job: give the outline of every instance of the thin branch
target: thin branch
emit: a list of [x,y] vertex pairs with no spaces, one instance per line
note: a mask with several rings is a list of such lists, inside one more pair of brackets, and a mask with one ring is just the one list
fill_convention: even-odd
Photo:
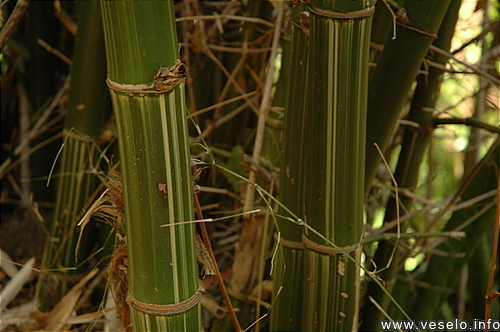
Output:
[[71,18],[67,13],[67,12],[62,9],[61,3],[59,0],[55,0],[57,1],[54,1],[54,8],[56,12],[55,15],[66,29],[67,30],[74,36],[76,36],[77,32],[77,25]]
[[[373,297],[369,296],[368,297],[368,298],[372,303],[387,319],[393,323],[394,323],[394,321],[389,315],[382,307],[379,303],[377,303],[375,299]],[[404,331],[398,328],[398,331],[400,332],[404,332]]]
[[251,48],[243,49],[240,47],[230,47],[211,44],[206,45],[211,49],[213,50],[231,53],[265,53],[271,51],[271,48],[266,47],[262,48]]
[[431,121],[434,126],[450,124],[462,124],[470,126],[484,129],[494,133],[500,134],[500,127],[488,124],[477,119],[472,117],[467,118],[435,118]]
[[[445,208],[440,211],[440,212],[429,225],[428,224],[424,232],[429,232],[444,216],[451,207],[457,203],[463,193],[479,170],[489,158],[494,151],[496,147],[500,142],[500,138],[497,138],[490,148],[486,155],[476,164],[474,168],[464,180],[458,190],[453,197],[448,203]],[[400,261],[403,262],[412,255],[413,251],[422,244],[423,240],[418,238],[412,249],[408,251],[405,255]]]
[[257,93],[256,91],[252,91],[243,95],[240,95],[232,98],[212,105],[202,109],[194,112],[188,115],[188,119],[193,118],[200,115],[212,110],[219,108],[240,100],[243,99],[248,98],[255,95]]
[[393,10],[391,8],[387,1],[388,0],[382,0],[383,2],[386,6],[392,16],[392,25],[393,35],[391,39],[394,40],[395,40],[397,36],[396,35],[396,23],[397,17]]
[[496,86],[500,86],[500,80],[499,80],[476,66],[469,63],[468,62],[457,59],[454,55],[445,51],[440,48],[436,47],[435,45],[431,45],[429,49],[441,55],[449,58],[454,60],[459,63],[467,67],[476,73],[483,76],[484,77],[489,80],[492,85]]
[[454,55],[460,52],[464,49],[471,44],[475,43],[483,39],[489,32],[493,31],[497,31],[500,27],[500,21],[495,21],[490,24],[485,28],[476,36],[472,38],[468,41],[461,45],[460,47],[450,53]]
[[73,63],[71,59],[61,52],[55,48],[46,43],[45,41],[39,38],[38,37],[37,42],[40,45],[50,53],[54,54],[56,56],[62,60],[64,62],[71,66]]
[[400,212],[399,208],[400,206],[399,193],[398,184],[392,172],[391,171],[387,161],[377,143],[374,143],[374,145],[390,175],[390,176],[395,188],[394,194],[395,196],[396,216],[397,224],[396,222],[397,229],[397,233],[396,242],[393,247],[391,254],[386,266],[379,270],[378,273],[388,268],[391,264],[394,258],[399,241],[401,233],[400,226],[401,228],[400,219]]
[[[217,127],[228,121],[250,106],[247,101],[247,98],[245,98],[246,102],[231,112],[219,118],[214,122],[208,124],[202,133],[201,133],[193,140],[197,143],[201,142],[204,138],[211,134],[213,130]],[[253,98],[260,96],[260,94],[258,94]],[[252,106],[253,106],[253,102],[251,100],[250,102]]]
[[[238,47],[234,47],[224,46],[212,44],[207,44],[207,47],[211,50],[219,51],[223,52],[232,53],[243,53],[247,54],[258,53],[266,53],[272,50],[270,47],[252,48],[247,48],[239,46]],[[188,48],[191,44],[188,42],[182,42],[178,44],[183,48]]]
[[29,143],[34,138],[41,134],[41,127],[46,123],[53,111],[62,101],[63,97],[68,90],[71,77],[71,75],[69,75],[65,78],[64,82],[54,97],[52,101],[48,107],[44,109],[41,115],[33,126],[28,135],[19,144],[14,151],[14,155],[18,155],[23,149],[25,145]]
[[176,18],[176,22],[188,21],[199,20],[216,20],[221,19],[238,21],[254,23],[261,24],[269,27],[274,29],[274,24],[265,20],[258,18],[233,15],[222,14],[222,15],[206,15],[191,16]]
[[[278,11],[278,15],[276,19],[276,24],[273,37],[272,50],[270,55],[266,80],[260,107],[257,127],[257,131],[254,146],[252,158],[255,163],[259,163],[264,137],[267,116],[271,99],[272,88],[274,81],[275,62],[278,52],[278,48],[284,15],[284,11],[283,4],[281,3]],[[254,192],[253,186],[247,186],[247,190],[245,200],[244,211],[251,210],[253,206]],[[251,169],[249,176],[249,181],[253,183],[256,181],[256,173]]]
[[63,137],[63,131],[50,137],[31,148],[26,152],[21,154],[19,158],[14,161],[10,157],[5,160],[0,167],[0,180],[13,169],[18,166],[21,162],[30,156],[37,151],[51,143]]
[[232,197],[234,199],[239,202],[242,202],[243,200],[242,198],[231,191],[226,189],[218,188],[203,186],[197,186],[201,193],[202,192],[218,194],[225,195]]
[[[218,103],[222,102],[228,93],[231,85],[235,78],[238,74],[246,61],[246,53],[243,53],[236,65],[233,69],[232,73],[230,74],[231,78],[227,80],[220,94],[218,99]],[[219,120],[221,112],[221,107],[219,106],[214,113],[212,120],[217,126],[217,121]],[[248,104],[249,106],[254,112],[258,112],[257,107],[253,104]],[[249,98],[245,98],[246,102],[248,102]],[[246,46],[242,49],[246,50]]]
[[0,51],[4,46],[14,30],[17,24],[23,16],[30,2],[26,0],[18,0],[14,9],[7,21],[3,27],[0,32]]
[[[203,49],[204,53],[215,63],[226,76],[228,79],[228,83],[230,82],[234,87],[238,93],[242,95],[246,94],[245,93],[241,87],[235,79],[229,72],[222,63],[213,53],[209,48],[207,44],[206,45],[206,40],[202,38],[201,42]],[[248,98],[244,98],[252,109],[256,109],[255,105]],[[204,26],[203,21],[200,21],[200,25],[199,23],[200,29],[204,30]],[[237,73],[234,70],[233,73]]]
[[[374,236],[383,233],[396,226],[397,222],[403,222],[421,214],[426,213],[436,208],[442,209],[452,198],[445,198],[441,202],[435,203],[429,202],[426,206],[419,210],[415,210],[411,212],[400,217],[400,219],[395,219],[391,221],[386,223],[380,228],[370,231],[370,236]],[[455,205],[447,210],[452,212],[457,211],[470,206],[488,198],[496,194],[497,190],[495,189],[488,192],[470,199],[464,202]],[[415,195],[409,196],[416,200],[423,200],[422,198]],[[404,189],[402,193],[406,195],[406,191]]]
[[[241,332],[243,331],[240,325],[234,309],[232,305],[230,297],[226,287],[220,270],[217,265],[215,256],[213,252],[208,233],[206,226],[202,221],[200,224],[204,244],[213,262],[216,273],[217,280],[223,297],[228,309],[228,312],[230,316],[236,331]],[[199,219],[203,220],[203,214],[201,210],[201,206],[196,194],[194,194],[194,200],[196,213]]]
[[[461,224],[452,230],[452,232],[457,232],[462,230],[471,224],[479,218],[491,208],[494,204],[494,202],[490,202],[490,203],[486,205],[472,216],[466,220]],[[439,245],[446,240],[442,238],[434,239],[431,243],[422,246],[418,252],[418,254],[431,252],[433,250]],[[416,253],[411,256],[414,257],[417,255]],[[446,254],[450,254],[447,251]],[[403,264],[403,261],[400,262]]]
[[371,236],[366,237],[363,242],[364,244],[369,243],[376,242],[384,240],[396,239],[401,238],[401,239],[406,238],[418,238],[441,237],[445,237],[449,238],[460,239],[465,237],[465,232],[459,231],[450,231],[448,232],[438,232],[422,233],[418,232],[414,233],[404,233],[400,234],[394,233],[385,233],[377,235]]

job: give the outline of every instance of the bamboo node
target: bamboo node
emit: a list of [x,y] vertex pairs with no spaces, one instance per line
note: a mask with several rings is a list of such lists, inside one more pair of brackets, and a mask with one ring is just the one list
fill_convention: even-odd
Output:
[[153,78],[153,82],[150,84],[123,84],[112,81],[109,77],[106,80],[108,87],[112,90],[125,93],[136,94],[160,94],[168,92],[172,90],[181,82],[185,81],[187,68],[179,59],[177,59],[175,65],[168,67],[161,67],[156,73]]
[[329,18],[338,19],[351,19],[362,18],[370,16],[374,13],[375,9],[374,6],[367,8],[355,11],[344,13],[340,12],[336,12],[324,9],[318,8],[308,5],[309,11],[317,15]]
[[[301,242],[299,242],[288,240],[280,236],[279,239],[279,241],[283,246],[291,249],[302,250],[304,249],[304,244]],[[275,233],[275,239],[278,240],[278,235],[279,234]]]
[[147,314],[159,316],[169,316],[181,314],[186,312],[197,305],[201,299],[201,294],[206,290],[200,281],[198,290],[189,298],[180,302],[172,304],[168,304],[162,305],[143,302],[136,299],[129,293],[127,293],[126,302],[127,304],[137,310]]
[[167,67],[163,67],[158,70],[154,77],[153,83],[153,87],[160,93],[162,93],[170,91],[177,86],[180,82],[185,81],[187,68],[178,58],[174,66]]
[[89,136],[78,132],[73,131],[75,130],[69,130],[65,129],[63,130],[63,134],[65,137],[69,137],[68,136],[73,140],[85,143],[95,143],[96,141]]
[[320,244],[313,241],[303,234],[302,236],[302,240],[304,247],[314,251],[326,254],[341,254],[354,252],[358,249],[359,245],[359,243],[354,244],[343,247],[339,247],[342,251],[334,247]]

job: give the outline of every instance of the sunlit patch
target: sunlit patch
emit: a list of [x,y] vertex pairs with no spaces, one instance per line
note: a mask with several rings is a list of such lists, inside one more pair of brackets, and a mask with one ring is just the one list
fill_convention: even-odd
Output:
[[425,255],[423,254],[418,254],[417,256],[413,258],[411,257],[405,260],[405,270],[408,271],[413,271],[424,259]]

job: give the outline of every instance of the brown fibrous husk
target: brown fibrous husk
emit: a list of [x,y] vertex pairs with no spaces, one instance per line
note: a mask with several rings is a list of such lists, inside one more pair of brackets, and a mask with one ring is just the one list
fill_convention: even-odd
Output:
[[109,287],[111,291],[116,304],[117,314],[118,317],[127,331],[129,331],[131,325],[131,321],[129,308],[126,302],[126,298],[128,290],[128,281],[127,277],[128,265],[128,251],[126,242],[122,242],[115,250],[112,255],[108,270]]
[[[92,218],[96,218],[101,221],[116,227],[123,235],[125,227],[125,220],[123,194],[121,177],[121,173],[114,171],[109,177],[107,184],[107,188],[95,202],[90,207],[78,225],[82,226],[80,235]],[[128,281],[127,277],[128,265],[128,254],[126,238],[122,237],[121,242],[113,252],[108,269],[108,286],[112,294],[115,301],[118,318],[127,331],[130,331],[131,321],[129,308],[125,300],[128,292]]]

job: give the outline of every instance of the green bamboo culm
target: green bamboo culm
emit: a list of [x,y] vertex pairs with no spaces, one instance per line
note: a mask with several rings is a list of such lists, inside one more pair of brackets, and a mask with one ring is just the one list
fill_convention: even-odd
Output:
[[[305,100],[306,94],[304,90],[307,79],[307,61],[309,18],[304,6],[292,8],[290,27],[290,42],[284,42],[283,49],[283,61],[280,76],[280,84],[283,72],[288,75],[287,79],[285,109],[283,153],[283,159],[280,183],[280,201],[286,206],[291,207],[296,215],[303,216],[303,209],[302,180],[301,175],[304,144],[304,122]],[[281,247],[277,254],[273,278],[274,294],[276,298],[271,315],[271,331],[296,331],[301,329],[302,316],[303,270],[303,260],[302,227],[284,220],[278,220]],[[279,213],[286,215],[284,210]]]
[[[57,192],[54,219],[51,234],[42,264],[46,269],[53,268],[65,268],[75,266],[75,247],[78,235],[74,228],[78,222],[77,217],[81,212],[85,204],[97,186],[97,178],[91,171],[98,164],[99,154],[99,138],[103,131],[110,104],[109,95],[105,85],[106,69],[106,62],[104,50],[104,42],[99,2],[80,1],[79,28],[76,37],[73,60],[71,87],[67,105],[67,112],[64,130],[64,143],[60,157],[60,168],[57,174]],[[80,250],[80,262],[88,255],[88,251]],[[95,49],[95,52],[88,53],[88,49]],[[90,248],[94,243],[89,243]]]
[[370,78],[369,98],[367,117],[366,152],[365,191],[367,196],[377,172],[381,158],[374,144],[378,144],[382,152],[386,149],[398,118],[404,105],[407,101],[408,95],[426,54],[437,33],[450,2],[451,1],[433,0],[426,1],[414,0],[408,0],[403,3],[410,21],[405,24],[397,24],[395,40],[390,36],[384,47],[376,68]]
[[[395,21],[393,15],[396,10],[391,8],[387,1],[377,1],[375,7],[375,12],[373,18],[371,37],[371,42],[379,47],[371,47],[370,52],[370,63],[377,63],[382,53],[380,49],[384,46],[390,34],[393,39]],[[369,77],[371,78],[376,67],[371,67],[370,70]],[[392,2],[399,4],[403,2],[403,0],[399,0]]]
[[[359,261],[360,254],[359,245],[363,224],[364,182],[364,164],[369,45],[374,1],[337,1],[319,0],[310,2],[308,9],[310,13],[309,60],[305,136],[307,156],[304,160],[303,180],[305,213],[303,220]],[[358,324],[357,314],[358,310],[360,281],[359,268],[341,252],[331,247],[316,235],[305,232],[303,242],[305,247],[304,260],[304,302],[302,331],[356,331]]]
[[[443,69],[429,68],[428,74],[418,76],[415,90],[407,119],[419,125],[419,130],[411,127],[405,128],[400,152],[394,176],[400,188],[405,188],[414,191],[418,183],[420,166],[424,158],[428,145],[431,141],[434,128],[431,122],[433,114],[425,109],[434,108],[438,95],[443,76]],[[401,254],[399,250],[394,252],[395,244],[391,241],[379,241],[374,259],[377,267],[387,267],[379,275],[386,283],[387,290],[392,291],[398,269],[398,264],[394,263],[398,261]],[[434,41],[434,45],[448,52],[456,23],[461,2],[460,0],[452,0],[438,32],[438,38]],[[385,318],[382,312],[370,302],[366,302],[365,314],[362,320],[364,330],[375,330],[380,329],[380,321]],[[375,283],[368,283],[367,294],[373,298],[384,310],[388,311],[390,300]],[[398,209],[395,197],[390,197],[386,206],[384,221],[388,222],[397,218]],[[398,203],[408,211],[412,209],[413,199],[403,196],[398,199]],[[432,60],[443,65],[449,60],[439,55],[435,55]],[[406,223],[401,223],[400,232],[406,232]],[[408,301],[403,297],[397,302],[404,303]],[[397,232],[396,227],[389,232]],[[388,266],[392,259],[393,263]],[[397,292],[396,296],[401,294]]]
[[[202,331],[199,299],[200,291],[196,261],[194,230],[193,224],[175,224],[194,219],[192,195],[193,189],[189,152],[184,89],[182,82],[166,93],[146,93],[122,92],[110,88],[117,123],[122,175],[129,265],[129,299],[133,331]],[[108,63],[108,82],[115,82],[114,86],[145,84],[150,92],[150,86],[159,67],[174,67],[179,56],[172,1],[145,2],[141,1],[101,1]]]

